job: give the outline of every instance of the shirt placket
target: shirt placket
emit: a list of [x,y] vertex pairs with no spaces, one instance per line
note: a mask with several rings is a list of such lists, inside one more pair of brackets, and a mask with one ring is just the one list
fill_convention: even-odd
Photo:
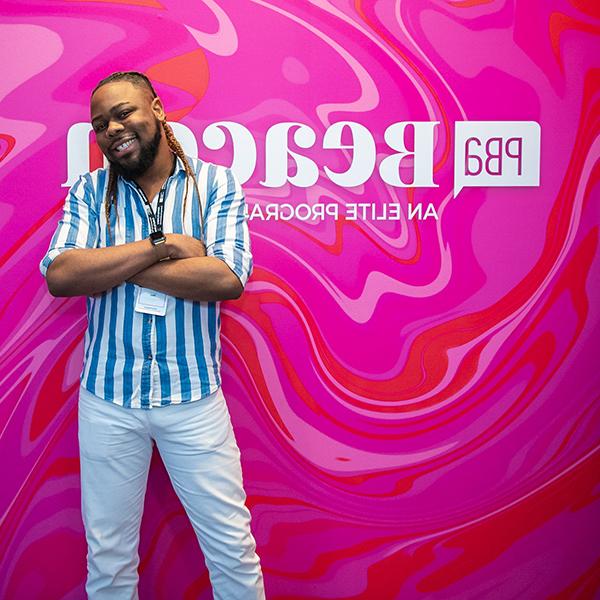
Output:
[[152,401],[155,391],[155,386],[153,386],[153,367],[156,363],[154,358],[155,352],[155,334],[154,319],[152,315],[144,314],[142,326],[142,341],[143,361],[141,373],[141,403],[143,408],[150,408],[152,405]]
[[[149,314],[142,314],[142,344],[143,360],[141,372],[141,404],[142,408],[152,408],[156,403],[156,394],[160,392],[160,384],[158,374],[158,365],[155,359],[156,349],[156,330],[154,316]],[[144,239],[149,237],[149,230],[148,217],[142,223],[142,234]],[[136,186],[131,186],[137,196],[141,201],[147,216],[146,202]]]

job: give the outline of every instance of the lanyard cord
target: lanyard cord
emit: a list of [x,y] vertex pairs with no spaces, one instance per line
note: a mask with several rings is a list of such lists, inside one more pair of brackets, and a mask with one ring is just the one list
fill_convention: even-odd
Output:
[[[134,180],[133,183],[145,201],[146,211],[150,224],[150,228],[152,233],[158,232],[163,233],[162,229],[164,216],[164,208],[167,186],[169,180],[175,170],[175,166],[173,171],[169,177],[165,181],[159,193],[157,204],[157,208],[155,213],[150,202],[141,187]],[[198,196],[199,204],[201,237],[203,237],[204,223],[204,218],[202,202]],[[196,190],[199,196],[199,190],[195,184]],[[186,192],[187,190],[187,183],[186,185]]]
[[167,182],[166,180],[159,193],[159,197],[158,197],[156,213],[154,211],[151,204],[148,200],[142,189],[136,184],[136,186],[146,201],[145,205],[146,205],[148,220],[149,218],[150,228],[152,233],[162,232],[164,213],[164,208]]

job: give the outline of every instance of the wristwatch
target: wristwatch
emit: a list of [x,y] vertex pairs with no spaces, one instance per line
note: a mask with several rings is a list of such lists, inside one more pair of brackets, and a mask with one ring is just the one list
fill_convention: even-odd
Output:
[[150,233],[149,239],[154,246],[157,246],[166,242],[166,238],[163,232],[161,231],[156,231],[158,232],[154,232]]

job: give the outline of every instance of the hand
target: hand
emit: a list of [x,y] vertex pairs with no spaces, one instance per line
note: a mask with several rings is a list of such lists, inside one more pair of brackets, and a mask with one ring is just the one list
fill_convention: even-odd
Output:
[[194,237],[183,234],[168,233],[170,234],[166,234],[166,240],[165,245],[170,259],[182,259],[187,258],[202,257],[206,256],[206,250],[203,242]]

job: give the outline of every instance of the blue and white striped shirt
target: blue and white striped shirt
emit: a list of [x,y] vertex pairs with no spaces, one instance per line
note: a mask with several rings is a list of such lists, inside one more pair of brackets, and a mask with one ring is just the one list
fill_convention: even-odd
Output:
[[[168,296],[166,316],[150,315],[134,311],[137,290],[134,284],[124,283],[96,297],[87,298],[88,327],[85,338],[84,363],[81,379],[83,387],[97,396],[125,407],[147,408],[196,400],[215,392],[220,385],[220,365],[221,359],[219,302],[199,302]],[[175,170],[168,180],[165,198],[163,231],[191,235],[204,241],[207,255],[220,258],[230,267],[244,285],[252,270],[252,258],[243,191],[230,169],[194,159],[189,159],[198,181],[204,217],[204,228],[202,236],[198,199],[191,179],[184,216],[183,212],[186,177],[183,165],[178,158]],[[143,198],[133,182],[118,178],[117,208],[111,211],[111,240],[106,223],[104,202],[109,170],[99,169],[81,176],[71,188],[64,205],[64,211],[47,253],[39,265],[44,277],[51,262],[62,252],[76,248],[95,248],[141,240],[149,237],[150,227]]]

